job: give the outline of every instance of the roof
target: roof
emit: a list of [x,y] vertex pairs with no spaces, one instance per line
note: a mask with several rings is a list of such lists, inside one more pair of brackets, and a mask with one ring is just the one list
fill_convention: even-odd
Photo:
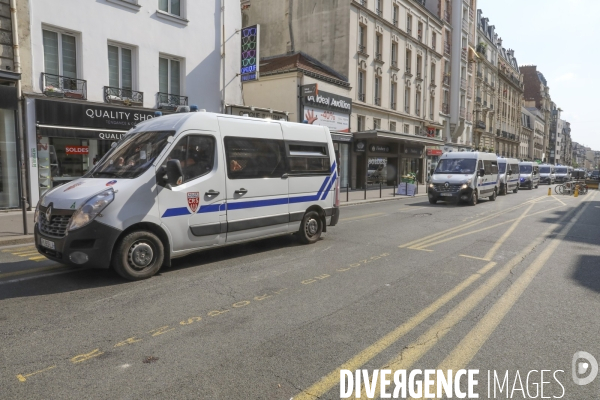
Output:
[[348,78],[313,58],[302,52],[263,58],[260,63],[260,75],[265,76],[288,72],[301,71],[307,75],[339,85],[344,86],[349,86]]

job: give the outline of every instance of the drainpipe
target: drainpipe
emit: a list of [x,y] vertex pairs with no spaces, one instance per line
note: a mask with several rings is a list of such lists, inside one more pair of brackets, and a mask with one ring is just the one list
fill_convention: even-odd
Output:
[[[26,186],[27,180],[25,162],[27,159],[25,156],[26,150],[22,126],[19,122],[19,118],[23,113],[21,83],[20,79],[16,82],[17,90],[18,107],[15,119],[16,130],[19,149],[18,158],[21,182],[21,204],[23,219],[23,230],[25,235],[28,235],[27,218],[26,210],[28,206],[27,201],[27,191]],[[16,0],[10,0],[11,21],[12,29],[13,51],[13,59],[14,69],[16,73],[21,74],[19,43],[18,32],[18,22],[17,15]]]
[[289,30],[290,42],[290,53],[295,53],[295,48],[293,32],[292,23],[293,15],[292,17],[293,9],[293,0],[289,0],[288,21]]
[[226,68],[225,70],[226,65],[225,61],[226,57],[225,44],[225,0],[221,0],[221,14],[222,36],[221,40],[222,48],[221,60],[222,70],[222,96],[221,113],[225,113],[225,103],[226,99],[225,94],[226,78],[225,73],[226,75]]

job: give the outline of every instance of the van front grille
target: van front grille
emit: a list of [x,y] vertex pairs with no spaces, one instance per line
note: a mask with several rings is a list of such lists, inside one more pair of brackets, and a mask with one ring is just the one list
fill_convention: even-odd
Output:
[[459,191],[462,185],[456,184],[449,184],[447,188],[444,184],[434,184],[434,189],[439,192],[448,192],[455,193]]
[[65,236],[70,219],[73,213],[71,210],[55,210],[54,209],[49,221],[46,217],[46,209],[41,207],[40,206],[39,215],[39,229],[42,234],[49,236],[60,238]]

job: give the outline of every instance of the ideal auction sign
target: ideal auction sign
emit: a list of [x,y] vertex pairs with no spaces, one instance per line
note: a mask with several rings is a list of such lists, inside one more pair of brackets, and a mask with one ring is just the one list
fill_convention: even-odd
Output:
[[350,116],[342,113],[305,106],[304,109],[304,121],[309,124],[324,126],[328,127],[331,131],[342,132],[350,132]]
[[[352,101],[350,98],[318,90],[313,95],[309,94],[302,97],[303,113],[303,122],[310,124],[324,126],[328,127],[331,131],[342,132],[350,132],[350,118]],[[304,86],[300,89],[303,91]]]

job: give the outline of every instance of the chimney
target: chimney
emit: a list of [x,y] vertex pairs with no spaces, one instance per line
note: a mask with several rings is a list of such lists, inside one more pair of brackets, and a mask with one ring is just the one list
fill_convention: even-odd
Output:
[[500,36],[497,41],[497,44],[500,46],[502,46],[502,40]]

